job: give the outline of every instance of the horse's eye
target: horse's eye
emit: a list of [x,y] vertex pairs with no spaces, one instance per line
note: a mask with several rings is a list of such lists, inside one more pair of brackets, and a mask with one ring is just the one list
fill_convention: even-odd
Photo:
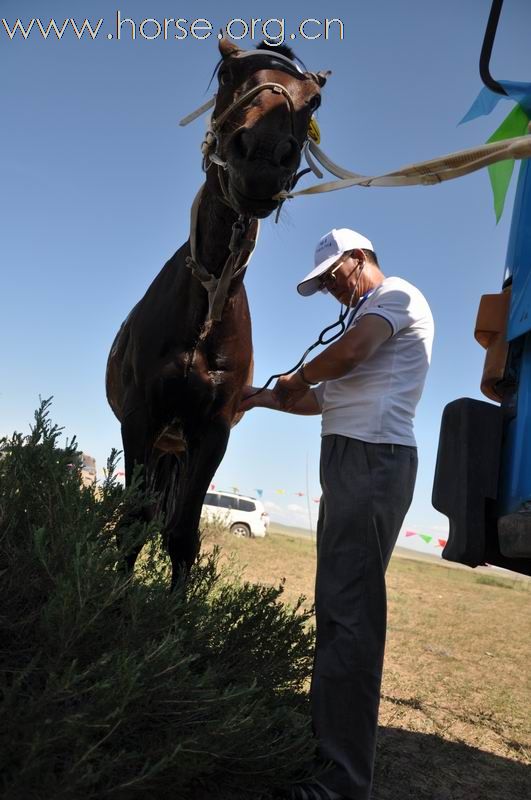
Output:
[[315,94],[309,101],[309,106],[313,113],[320,106],[321,102],[321,98],[319,94]]
[[220,70],[218,74],[218,78],[220,85],[224,85],[228,83],[230,79],[230,73],[228,68],[227,68]]

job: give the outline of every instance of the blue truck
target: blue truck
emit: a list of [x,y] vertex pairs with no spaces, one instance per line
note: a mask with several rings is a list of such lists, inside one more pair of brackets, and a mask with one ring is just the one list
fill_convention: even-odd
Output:
[[[474,567],[488,563],[531,576],[531,160],[523,160],[520,167],[511,225],[503,283],[499,294],[483,296],[480,301],[475,332],[476,339],[486,350],[481,391],[492,402],[463,398],[450,402],[443,411],[432,499],[433,506],[449,518],[449,536],[442,554],[445,559]],[[503,0],[493,0],[480,58],[480,76],[490,91],[506,94],[504,87],[492,77],[489,65]]]

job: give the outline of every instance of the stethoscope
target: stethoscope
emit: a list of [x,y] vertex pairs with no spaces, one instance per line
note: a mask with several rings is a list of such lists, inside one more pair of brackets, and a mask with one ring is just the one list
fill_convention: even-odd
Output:
[[[349,302],[344,309],[342,303],[338,319],[333,323],[324,328],[319,335],[318,339],[308,347],[300,359],[294,367],[287,371],[272,375],[263,386],[247,397],[252,397],[268,388],[271,382],[279,377],[293,373],[304,363],[309,353],[315,348],[319,346],[325,346],[330,344],[342,335],[351,323],[363,304],[373,292],[374,288],[369,289],[358,301],[355,307],[351,309],[351,304],[357,289],[358,284],[361,278],[365,261],[362,266],[351,294]],[[333,334],[330,332],[339,326],[339,330]],[[347,320],[350,311],[350,318]]]

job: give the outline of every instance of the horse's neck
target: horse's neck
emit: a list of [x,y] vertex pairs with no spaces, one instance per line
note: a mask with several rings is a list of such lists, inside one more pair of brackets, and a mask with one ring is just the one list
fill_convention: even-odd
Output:
[[[195,234],[197,259],[212,275],[219,277],[230,253],[229,246],[232,233],[232,227],[237,218],[236,213],[224,203],[205,185],[202,192],[199,204]],[[192,230],[191,235],[195,235]]]

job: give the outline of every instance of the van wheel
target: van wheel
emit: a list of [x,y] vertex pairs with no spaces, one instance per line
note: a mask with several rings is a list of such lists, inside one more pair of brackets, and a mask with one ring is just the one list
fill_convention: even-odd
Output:
[[243,523],[236,523],[231,526],[230,530],[234,535],[242,537],[251,537],[251,532],[249,526]]

